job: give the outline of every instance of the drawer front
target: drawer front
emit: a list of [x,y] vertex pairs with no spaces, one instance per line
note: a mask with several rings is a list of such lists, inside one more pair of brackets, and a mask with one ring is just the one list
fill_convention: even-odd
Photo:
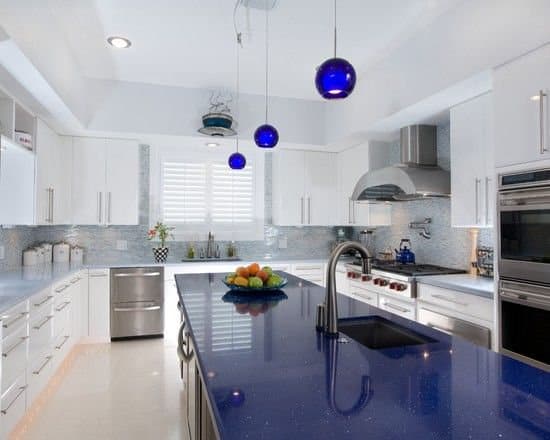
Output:
[[1,388],[2,392],[6,391],[9,386],[22,374],[24,374],[26,366],[29,338],[28,324],[26,323],[21,326],[8,337],[2,341],[2,362],[1,366],[2,370],[2,384]]
[[29,342],[29,358],[32,359],[49,347],[53,336],[53,328],[54,314],[48,314],[42,316],[35,320],[31,321],[29,332],[30,337]]
[[25,374],[22,374],[10,387],[10,388],[3,393],[0,404],[0,421],[2,432],[2,438],[6,439],[10,433],[24,414],[26,409],[26,393],[27,387]]
[[29,363],[27,370],[27,384],[28,382],[27,396],[28,406],[30,406],[47,384],[53,373],[52,364],[54,358],[53,353],[47,350],[38,355],[38,356]]
[[353,296],[355,298],[362,302],[366,303],[373,306],[378,306],[378,294],[362,287],[360,287],[356,282],[350,282],[350,292]]
[[298,264],[292,266],[292,271],[296,276],[309,275],[322,275],[324,272],[324,264]]
[[57,300],[54,308],[53,331],[53,336],[56,337],[63,333],[67,333],[70,329],[72,324],[72,303],[71,298],[66,297],[62,297],[58,302]]
[[414,305],[381,295],[379,295],[379,307],[384,310],[399,316],[412,320],[416,320],[416,308]]
[[491,300],[477,296],[429,285],[419,284],[418,289],[418,299],[424,302],[430,303],[444,308],[456,311],[462,314],[473,316],[486,321],[493,322],[493,308]]
[[271,267],[273,271],[291,273],[291,270],[290,265],[280,264],[265,264],[265,266],[267,266]]
[[29,312],[29,301],[24,301],[11,309],[5,313],[3,313],[1,318],[2,322],[2,337],[5,338],[18,329],[23,324],[28,320]]
[[54,296],[51,289],[48,289],[32,297],[29,301],[30,314],[31,320],[32,318],[45,313],[48,313],[44,310],[48,310],[50,314],[53,303]]

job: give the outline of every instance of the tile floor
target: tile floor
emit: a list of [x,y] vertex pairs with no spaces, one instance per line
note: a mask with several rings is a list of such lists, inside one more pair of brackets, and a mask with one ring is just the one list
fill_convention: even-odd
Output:
[[137,439],[171,440],[188,439],[183,386],[180,379],[176,351],[176,343],[179,318],[174,294],[166,297],[166,327],[164,339],[148,339],[100,344],[78,346],[31,410],[12,434],[11,438],[28,440],[63,439],[95,440],[106,439]]

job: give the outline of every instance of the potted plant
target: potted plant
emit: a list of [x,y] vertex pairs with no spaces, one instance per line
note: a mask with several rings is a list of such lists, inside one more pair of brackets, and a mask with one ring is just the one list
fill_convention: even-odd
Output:
[[158,237],[160,243],[160,247],[153,248],[153,252],[155,259],[157,263],[165,263],[167,258],[169,249],[165,246],[166,242],[169,238],[173,238],[171,231],[175,228],[170,227],[159,221],[156,225],[149,230],[147,236],[148,240],[152,240]]

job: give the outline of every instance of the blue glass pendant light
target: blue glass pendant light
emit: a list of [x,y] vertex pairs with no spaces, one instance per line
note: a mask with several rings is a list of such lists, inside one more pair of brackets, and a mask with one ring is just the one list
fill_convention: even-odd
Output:
[[315,82],[316,87],[320,95],[324,98],[329,100],[334,99],[343,99],[348,97],[353,91],[355,87],[357,78],[355,70],[351,63],[344,59],[337,57],[337,27],[336,23],[337,15],[336,0],[334,0],[334,57],[323,62],[318,68],[316,73]]
[[269,64],[268,66],[269,58],[269,14],[266,0],[265,25],[265,33],[266,31],[265,40],[265,123],[257,128],[254,134],[254,139],[257,146],[261,148],[274,148],[277,144],[279,140],[279,135],[277,129],[272,125],[268,124],[268,94]]
[[[232,153],[228,159],[228,164],[231,169],[236,170],[241,170],[245,168],[246,164],[246,159],[244,155],[238,151],[239,149],[239,135],[237,131],[236,140],[236,152]],[[240,114],[239,109],[240,82],[240,61],[239,57],[240,49],[242,42],[241,33],[237,32],[236,36],[237,38],[237,67],[236,98],[236,107],[237,117]]]

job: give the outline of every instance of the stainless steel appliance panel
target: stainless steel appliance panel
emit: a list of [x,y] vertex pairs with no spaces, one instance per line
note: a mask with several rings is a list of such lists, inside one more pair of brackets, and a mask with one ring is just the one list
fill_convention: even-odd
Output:
[[153,267],[145,268],[123,268],[111,269],[111,339],[144,336],[162,336],[164,329],[164,269],[160,267]]
[[491,348],[491,333],[490,329],[453,317],[446,315],[421,307],[418,312],[418,321],[425,325],[454,336],[459,336],[473,343],[487,348]]

